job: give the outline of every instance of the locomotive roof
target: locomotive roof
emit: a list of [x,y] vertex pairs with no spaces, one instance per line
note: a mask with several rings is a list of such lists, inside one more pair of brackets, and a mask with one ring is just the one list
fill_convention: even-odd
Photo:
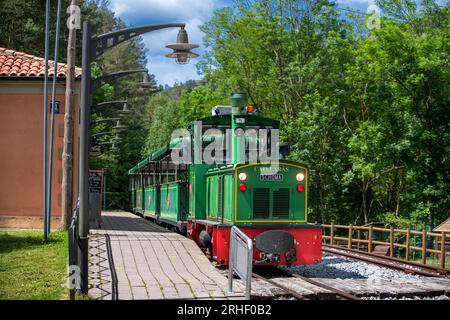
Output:
[[[128,171],[128,174],[132,174],[147,166],[147,165],[153,161],[159,160],[170,153],[170,152],[182,142],[182,138],[177,138],[172,140],[151,154],[140,162],[135,166]],[[251,126],[271,126],[274,128],[279,128],[279,121],[272,119],[254,115],[246,115],[247,120],[247,124]],[[206,125],[231,125],[231,115],[220,115],[218,116],[214,116],[202,118],[195,121],[200,121]],[[188,126],[189,129],[193,129],[193,122]]]
[[[279,128],[280,121],[256,115],[245,115],[246,119],[247,119],[246,123],[250,125],[265,126],[271,126],[275,128]],[[219,115],[213,116],[202,118],[195,121],[200,121],[204,124],[209,125],[231,125],[231,115]],[[188,127],[190,129],[193,127],[194,123],[193,121]]]

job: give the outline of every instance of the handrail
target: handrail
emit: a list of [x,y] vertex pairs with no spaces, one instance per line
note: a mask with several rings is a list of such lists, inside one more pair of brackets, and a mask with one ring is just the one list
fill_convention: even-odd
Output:
[[[233,226],[230,232],[230,241],[229,262],[228,285],[228,289],[229,293],[233,293],[233,270],[240,278],[246,282],[246,294],[245,296],[248,301],[251,297],[251,281],[252,275],[253,253],[253,243],[251,238],[249,237],[237,227]],[[244,258],[239,255],[238,244],[242,249],[246,250],[246,260],[240,261],[239,258]]]
[[[389,246],[389,251],[390,257],[394,257],[395,248],[400,248],[405,249],[405,256],[404,260],[409,261],[411,252],[421,252],[421,263],[426,266],[427,260],[427,254],[439,255],[439,264],[441,269],[445,269],[446,258],[450,253],[445,247],[449,237],[449,235],[444,232],[439,233],[435,232],[428,232],[427,230],[419,231],[408,229],[385,228],[369,226],[337,225],[332,223],[330,224],[322,224],[323,235],[322,237],[325,244],[333,245],[344,242],[348,248],[352,248],[356,243],[356,249],[360,250],[360,244],[366,244],[369,254],[374,249],[374,245],[384,245]],[[429,238],[433,239],[435,247],[431,248],[427,246]],[[395,235],[401,235],[403,242],[399,242],[399,240],[395,239]],[[419,247],[416,242],[418,236],[422,244]],[[383,235],[385,236],[388,234],[387,240],[383,240]],[[380,237],[374,237],[376,231]]]

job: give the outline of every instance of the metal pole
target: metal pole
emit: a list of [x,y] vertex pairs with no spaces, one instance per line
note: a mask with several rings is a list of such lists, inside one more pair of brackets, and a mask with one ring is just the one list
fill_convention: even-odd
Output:
[[233,293],[233,274],[234,264],[234,260],[233,256],[235,251],[234,246],[235,241],[234,234],[234,230],[235,229],[231,228],[230,233],[230,238],[229,243],[230,247],[229,254],[229,261],[228,284],[228,293],[231,294]]
[[[236,117],[242,116],[246,114],[246,108],[248,101],[247,94],[243,93],[236,93],[231,96],[232,114],[232,122],[231,126],[232,136],[232,163],[236,164],[245,162],[244,138],[243,134],[245,129],[245,123],[237,123]],[[238,137],[238,132],[241,134]]]
[[[247,300],[251,300],[251,287],[253,255],[253,243],[251,238],[250,238],[237,227],[233,226],[230,231],[230,235],[229,246],[230,246],[229,255],[228,288],[228,294],[233,294],[233,272],[235,268],[239,276],[243,281],[245,276],[246,289],[245,296]],[[239,265],[239,262],[236,261],[238,256],[237,251],[238,241],[237,237],[239,237],[241,242],[245,242],[245,244],[247,251],[247,270],[239,270],[234,267]]]
[[103,196],[103,210],[106,211],[106,171],[105,169],[103,176],[104,181]]
[[253,249],[253,244],[252,239],[248,238],[246,239],[248,251],[247,254],[247,269],[246,288],[246,298],[247,300],[251,300],[251,283],[252,277]]
[[48,0],[46,2],[45,32],[45,65],[44,88],[44,126],[43,149],[43,198],[44,220],[44,239],[47,240],[48,238],[47,223],[47,117],[48,83],[48,48],[49,46],[48,41],[49,25],[50,5],[50,1]]
[[52,188],[52,176],[53,156],[54,134],[54,123],[56,86],[57,77],[58,57],[59,44],[60,22],[61,0],[58,0],[57,7],[57,20],[56,29],[54,59],[54,71],[52,87],[52,98],[51,119],[50,138],[49,161],[48,187],[48,191],[47,198],[48,196],[47,211],[47,228],[49,234],[51,230],[51,226]]
[[89,144],[90,136],[89,132],[90,126],[91,87],[91,79],[90,56],[91,52],[90,43],[91,34],[90,23],[86,21],[83,25],[82,56],[82,82],[81,99],[80,134],[79,167],[79,187],[80,201],[79,224],[79,246],[80,254],[81,292],[86,294],[88,290],[88,244],[89,222],[89,192],[88,188],[89,172]]
[[83,26],[82,55],[82,81],[80,111],[80,117],[79,138],[80,142],[79,159],[79,238],[78,247],[80,251],[79,257],[80,259],[79,263],[81,276],[81,293],[87,293],[88,289],[88,244],[89,222],[89,159],[90,129],[91,117],[90,113],[91,105],[91,95],[93,87],[93,82],[91,78],[91,72],[90,63],[98,57],[105,51],[123,42],[147,32],[174,27],[183,27],[184,29],[185,24],[170,24],[138,27],[114,31],[109,33],[91,38],[91,29],[89,21],[84,21]]

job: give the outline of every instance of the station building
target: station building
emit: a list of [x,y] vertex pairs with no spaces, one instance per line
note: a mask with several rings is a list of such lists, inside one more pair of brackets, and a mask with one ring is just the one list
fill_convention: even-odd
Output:
[[[44,85],[44,59],[21,52],[0,47],[0,227],[33,228],[43,228],[43,175]],[[60,227],[61,220],[62,159],[64,132],[65,92],[67,65],[58,63],[57,71],[56,100],[54,130],[52,193],[52,228]],[[81,68],[75,68],[75,74],[76,78],[74,92],[73,191],[74,207],[78,191],[78,133]],[[50,106],[52,87],[52,79],[55,71],[53,61],[49,61],[48,108],[47,107],[48,138],[50,139],[51,110]]]

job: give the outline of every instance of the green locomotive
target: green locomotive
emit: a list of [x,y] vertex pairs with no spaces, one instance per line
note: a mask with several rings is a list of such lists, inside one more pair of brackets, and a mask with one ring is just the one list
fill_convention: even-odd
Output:
[[[322,254],[321,226],[307,223],[308,195],[308,169],[305,165],[284,159],[285,151],[277,140],[278,121],[259,116],[247,102],[247,95],[238,93],[231,96],[231,106],[216,106],[212,116],[194,122],[181,134],[172,136],[171,141],[129,170],[131,202],[132,210],[136,213],[177,230],[195,241],[201,246],[209,249],[213,258],[220,265],[228,265],[230,229],[234,224],[255,241],[253,255],[255,264],[278,265],[319,264]],[[266,157],[261,160],[261,148]]]

